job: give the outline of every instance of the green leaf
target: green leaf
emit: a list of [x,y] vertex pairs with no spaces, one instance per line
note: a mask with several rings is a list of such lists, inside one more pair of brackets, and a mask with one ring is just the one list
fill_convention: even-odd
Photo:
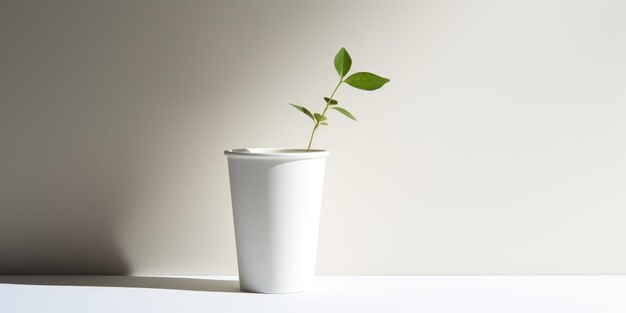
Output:
[[350,56],[343,46],[338,52],[335,57],[334,60],[334,65],[337,72],[341,78],[345,77],[345,76],[349,71],[351,67],[352,61]]
[[329,125],[325,122],[321,122],[320,125],[328,126],[326,125]]
[[315,119],[313,115],[309,110],[304,107],[290,103],[289,104],[295,108],[308,116],[314,121],[315,121]]
[[371,73],[365,72],[359,72],[351,75],[344,81],[353,87],[364,90],[374,90],[378,89],[391,80]]
[[355,121],[357,121],[355,117],[349,112],[345,109],[341,107],[335,106],[331,108],[341,113],[347,117]]
[[315,119],[317,122],[321,122],[327,120],[327,118],[318,113],[314,113]]
[[324,97],[325,103],[326,101],[327,105],[330,99],[330,105],[334,105],[338,104],[338,101],[334,99],[331,100],[330,98],[326,97]]

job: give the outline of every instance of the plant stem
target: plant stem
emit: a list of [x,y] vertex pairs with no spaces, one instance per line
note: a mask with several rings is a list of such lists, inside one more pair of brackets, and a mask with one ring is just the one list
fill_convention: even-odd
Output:
[[[335,94],[343,81],[342,82],[342,78],[340,78],[339,82],[334,89],[330,96],[325,108],[324,109],[321,115],[324,118],[325,114],[329,108]],[[316,131],[320,124],[320,121],[316,120],[315,125],[312,131],[307,148],[307,152],[309,152],[311,147],[314,135]]]

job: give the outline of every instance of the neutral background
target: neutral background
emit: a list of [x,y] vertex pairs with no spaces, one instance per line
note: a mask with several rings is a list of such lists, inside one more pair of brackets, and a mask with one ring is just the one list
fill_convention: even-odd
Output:
[[331,60],[342,45],[352,54],[354,71],[371,71],[390,78],[391,82],[376,93],[342,87],[337,98],[358,117],[359,123],[331,114],[328,127],[318,133],[314,147],[332,150],[328,161],[319,246],[317,274],[626,274],[626,17],[625,1],[141,1],[0,1],[0,6],[0,273],[32,273],[236,274],[236,263],[227,169],[223,149],[246,147],[304,147],[311,127],[305,116],[286,105],[291,101],[320,110],[337,79]]

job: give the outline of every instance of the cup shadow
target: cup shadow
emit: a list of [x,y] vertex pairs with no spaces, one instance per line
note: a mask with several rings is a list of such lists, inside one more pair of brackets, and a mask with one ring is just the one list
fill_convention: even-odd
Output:
[[55,276],[51,275],[23,276],[16,276],[8,275],[6,276],[0,276],[0,284],[32,285],[55,286],[69,286],[102,287],[139,288],[162,289],[211,292],[240,293],[240,286],[238,280],[227,280],[195,278],[163,277],[139,276]]

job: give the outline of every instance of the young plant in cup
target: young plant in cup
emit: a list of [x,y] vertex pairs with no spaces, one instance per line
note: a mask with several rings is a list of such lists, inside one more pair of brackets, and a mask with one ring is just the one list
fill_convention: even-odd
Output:
[[311,119],[313,126],[306,149],[231,149],[224,152],[228,159],[228,163],[240,284],[242,290],[263,293],[289,293],[307,291],[313,283],[325,165],[325,161],[330,151],[311,149],[314,136],[319,127],[328,125],[328,112],[335,111],[352,120],[357,120],[348,110],[341,106],[335,98],[338,89],[344,84],[363,90],[375,90],[387,83],[389,79],[367,72],[359,72],[348,76],[352,62],[351,57],[345,49],[341,48],[334,59],[334,66],[340,78],[329,97],[324,97],[325,105],[323,111],[314,113],[302,106],[290,104]]

